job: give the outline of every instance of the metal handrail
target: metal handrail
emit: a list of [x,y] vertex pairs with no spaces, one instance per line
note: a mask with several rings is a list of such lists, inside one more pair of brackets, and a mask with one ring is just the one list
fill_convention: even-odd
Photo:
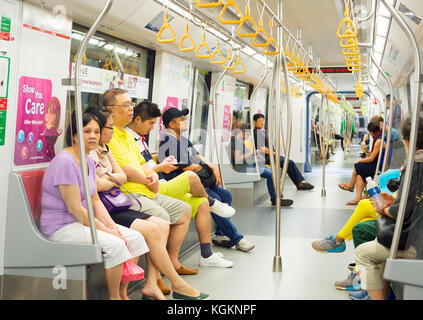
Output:
[[113,0],[108,0],[103,10],[98,17],[81,42],[76,56],[75,69],[75,108],[77,131],[80,163],[82,175],[82,179],[86,203],[86,207],[90,224],[90,228],[93,244],[98,244],[94,214],[88,179],[88,170],[87,161],[85,153],[85,147],[83,131],[82,112],[82,100],[80,84],[80,79],[82,58],[85,53],[89,41],[96,31],[98,27],[109,11],[113,3]]
[[[374,178],[377,182],[377,180],[380,174],[379,168],[381,160],[381,158],[383,150],[383,138],[385,134],[386,123],[387,119],[387,105],[385,100],[384,116],[383,119],[384,119],[383,123],[382,134],[382,144],[380,149],[379,152],[377,164],[375,171],[375,175]],[[378,82],[374,79],[372,75],[370,73],[370,79],[374,81],[377,87],[381,92],[384,98],[386,95],[383,89]],[[386,153],[385,156],[386,158]]]
[[364,22],[370,20],[372,18],[376,11],[376,1],[372,0],[371,0],[372,2],[372,9],[370,13],[366,17],[362,18],[356,18],[355,21],[358,22]]
[[[322,188],[321,197],[326,197],[325,178],[326,156],[329,149],[329,143],[325,145],[325,140],[327,137],[328,132],[329,112],[329,106],[328,101],[327,94],[322,95],[321,104],[319,111],[319,128],[320,152],[322,156]],[[323,119],[323,112],[326,116],[326,121],[324,121],[324,126],[322,125]],[[326,105],[326,112],[323,111],[324,105]]]
[[[216,119],[217,97],[217,89],[224,76],[229,69],[224,69],[222,73],[219,76],[215,84],[212,88],[210,98],[211,96],[212,121],[213,131],[214,143],[216,155],[217,156],[218,166],[219,172],[221,177],[222,187],[225,188],[225,187],[222,168],[218,142],[216,126]],[[233,62],[233,61],[228,65],[231,66]]]
[[[385,172],[388,158],[389,154],[390,142],[391,138],[391,134],[393,119],[393,103],[392,103],[391,103],[390,110],[390,118],[388,131],[387,144],[386,144],[384,161],[383,163],[381,173]],[[383,70],[376,62],[372,53],[371,56],[370,54],[373,64],[375,64],[379,71],[383,76],[386,81],[387,82],[390,89],[391,97],[391,101],[393,102],[394,101],[394,92],[392,82]],[[383,148],[383,142],[384,136],[382,136],[382,144],[381,151]],[[389,108],[386,105],[386,110]],[[385,113],[385,117],[387,118],[387,116]],[[386,104],[387,105],[387,101],[385,101]]]
[[[422,74],[422,58],[418,44],[415,36],[410,28],[393,6],[389,4],[386,0],[381,0],[385,6],[391,13],[394,18],[406,34],[410,41],[415,55],[414,81],[416,86],[415,102],[413,106],[411,129],[406,168],[404,179],[402,183],[403,188],[398,211],[395,228],[390,251],[389,259],[395,259],[397,251],[405,214],[405,210],[411,181],[412,170],[414,162],[419,122],[420,98],[420,93]],[[393,96],[391,96],[392,102],[393,100]]]

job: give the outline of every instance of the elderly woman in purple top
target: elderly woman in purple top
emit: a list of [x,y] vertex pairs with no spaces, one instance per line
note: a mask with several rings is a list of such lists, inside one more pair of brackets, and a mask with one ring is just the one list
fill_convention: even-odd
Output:
[[[40,224],[42,233],[52,241],[57,241],[83,243],[91,240],[88,217],[82,184],[75,114],[72,114],[71,124],[67,132],[66,141],[68,147],[54,157],[45,173],[42,186],[42,195]],[[128,283],[121,283],[123,263],[128,260],[137,263],[139,256],[149,251],[147,244],[140,233],[117,224],[113,221],[98,196],[95,183],[96,173],[94,160],[87,154],[98,147],[100,136],[100,129],[98,120],[95,116],[88,114],[83,114],[83,130],[86,160],[88,165],[89,186],[93,204],[98,240],[102,250],[105,269],[105,275],[110,299],[128,299],[126,291]]]

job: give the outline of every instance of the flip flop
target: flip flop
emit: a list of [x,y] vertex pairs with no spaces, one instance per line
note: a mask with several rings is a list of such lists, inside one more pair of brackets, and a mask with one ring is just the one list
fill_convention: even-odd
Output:
[[348,202],[347,201],[346,205],[358,205],[359,201],[355,200],[352,200]]
[[352,188],[345,187],[348,185],[346,184],[338,184],[339,187],[343,190],[353,192],[354,190],[354,188],[350,189]]

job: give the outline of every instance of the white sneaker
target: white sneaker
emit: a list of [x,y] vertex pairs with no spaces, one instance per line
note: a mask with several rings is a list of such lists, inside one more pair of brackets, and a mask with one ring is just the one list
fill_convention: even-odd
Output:
[[207,267],[211,267],[228,268],[233,266],[233,262],[223,259],[220,254],[216,253],[213,253],[210,257],[206,258],[203,258],[200,254],[199,264],[200,266]]
[[255,247],[255,244],[254,244],[243,238],[236,244],[235,245],[236,249],[240,250],[244,252],[247,252],[251,250]]
[[226,218],[233,217],[231,216],[235,215],[235,210],[233,207],[229,206],[225,203],[223,203],[217,200],[216,199],[213,205],[214,206],[210,206],[210,211],[214,213],[219,216]]

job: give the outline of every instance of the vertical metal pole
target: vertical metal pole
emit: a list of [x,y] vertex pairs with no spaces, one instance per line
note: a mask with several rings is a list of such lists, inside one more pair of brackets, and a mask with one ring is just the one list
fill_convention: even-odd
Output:
[[[381,157],[383,149],[382,146],[379,151],[378,159],[375,173],[374,180],[377,181],[380,174],[379,168],[381,160]],[[382,142],[385,132],[385,130],[387,118],[387,106],[385,101],[384,115],[384,119],[382,131]],[[371,79],[375,82],[376,85],[383,95],[385,98],[385,94],[379,83],[376,82],[372,75],[370,75]]]
[[[320,150],[322,157],[322,187],[321,196],[324,197],[326,196],[325,179],[325,174],[326,158],[329,147],[329,144],[325,145],[325,141],[328,136],[328,125],[329,117],[327,93],[322,96],[320,111],[319,114],[319,129],[320,133],[319,137],[320,141]],[[324,125],[321,124],[325,115],[327,120],[324,121]],[[326,111],[324,106],[326,105]]]
[[[388,158],[389,157],[390,147],[391,134],[393,119],[393,103],[392,104],[391,102],[390,111],[390,118],[388,132],[387,141],[385,151],[385,155],[382,167],[382,173],[385,172]],[[381,73],[388,84],[390,89],[391,100],[392,103],[394,98],[394,92],[392,82],[383,70],[376,62],[373,56],[373,54],[371,54],[371,59],[373,63],[378,69],[380,73]],[[385,109],[386,111],[385,117],[387,118],[387,109],[388,111],[387,101],[385,101],[386,107]],[[385,119],[384,126],[385,126],[387,119]],[[382,138],[382,142],[384,138],[384,136],[383,135]],[[383,148],[383,143],[382,146]]]
[[212,117],[213,133],[215,149],[216,154],[218,163],[218,167],[222,180],[222,187],[225,188],[223,176],[222,172],[220,154],[219,149],[219,145],[217,135],[216,124],[216,120],[217,98],[217,89],[220,85],[220,83],[226,73],[228,69],[224,69],[224,70],[220,75],[211,91],[211,103]]
[[94,214],[88,179],[88,169],[84,141],[82,117],[82,100],[80,84],[80,79],[82,59],[88,45],[89,40],[94,34],[96,30],[111,8],[113,0],[108,0],[107,4],[81,42],[76,56],[75,69],[75,108],[78,140],[80,163],[82,175],[82,180],[84,188],[84,192],[86,203],[86,209],[87,209],[90,226],[91,235],[93,244],[98,244]]
[[412,49],[415,55],[414,60],[415,64],[414,73],[414,79],[416,91],[414,98],[415,98],[413,105],[411,132],[410,136],[409,147],[407,158],[407,162],[402,191],[396,223],[389,257],[391,260],[395,258],[397,252],[399,240],[401,233],[405,211],[411,180],[412,170],[414,163],[414,159],[416,148],[417,136],[419,124],[420,106],[420,94],[422,75],[422,59],[417,40],[411,29],[399,14],[393,6],[389,4],[386,0],[382,0],[382,2],[391,13],[393,17],[406,34],[411,43]]

